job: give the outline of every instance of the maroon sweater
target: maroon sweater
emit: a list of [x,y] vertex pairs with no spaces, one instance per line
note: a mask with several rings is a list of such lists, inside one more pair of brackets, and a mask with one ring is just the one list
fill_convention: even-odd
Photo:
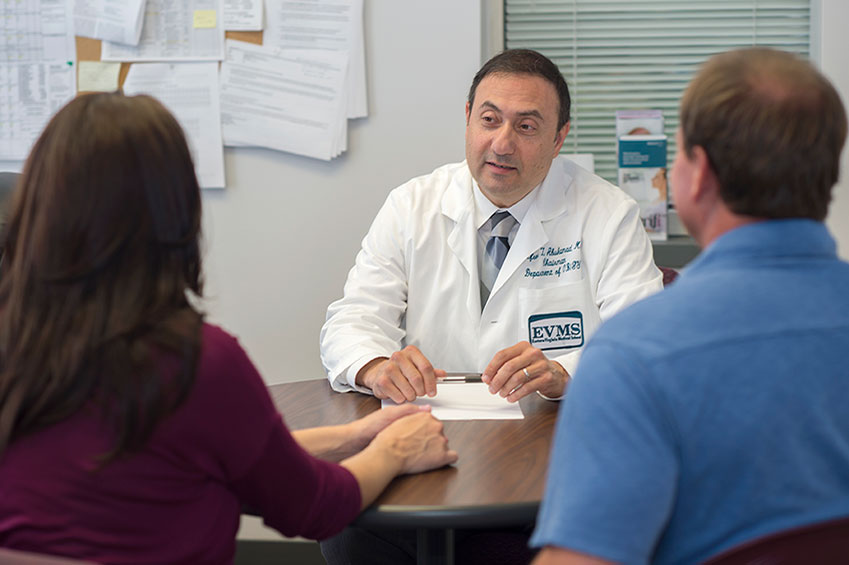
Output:
[[111,433],[94,410],[84,410],[64,422],[15,442],[0,459],[0,546],[86,559],[101,563],[232,563],[241,506],[246,504],[260,512],[266,524],[286,535],[321,539],[337,533],[359,513],[361,499],[356,479],[343,467],[311,457],[295,442],[272,403],[261,377],[237,341],[218,327],[204,324],[197,378],[189,397],[174,414],[162,421],[144,449],[96,470],[95,457],[109,449]]

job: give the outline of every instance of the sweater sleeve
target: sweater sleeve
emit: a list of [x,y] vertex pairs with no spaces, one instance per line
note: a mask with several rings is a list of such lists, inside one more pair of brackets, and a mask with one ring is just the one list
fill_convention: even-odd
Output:
[[265,524],[288,536],[299,536],[320,540],[338,533],[358,515],[361,505],[361,496],[358,483],[353,475],[342,466],[315,458],[302,449],[285,426],[279,416],[271,430],[264,448],[259,456],[245,474],[233,483],[232,487],[241,501],[250,508],[254,509],[263,517]]

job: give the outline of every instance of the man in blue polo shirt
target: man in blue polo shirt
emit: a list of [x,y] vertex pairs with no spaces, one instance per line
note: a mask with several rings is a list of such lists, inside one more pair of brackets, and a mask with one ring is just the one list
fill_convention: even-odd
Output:
[[535,564],[600,563],[696,563],[740,543],[789,528],[849,515],[849,363],[849,265],[837,258],[836,247],[824,224],[847,130],[846,112],[834,87],[807,62],[784,52],[754,48],[720,54],[707,62],[684,94],[671,185],[680,218],[704,251],[669,288],[630,307],[604,324],[588,344],[560,413],[545,496],[531,544],[542,548]]

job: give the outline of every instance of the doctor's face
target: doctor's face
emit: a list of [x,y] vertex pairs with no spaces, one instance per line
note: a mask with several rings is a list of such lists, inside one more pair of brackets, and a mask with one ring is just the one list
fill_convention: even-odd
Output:
[[524,74],[500,74],[488,74],[478,85],[474,98],[474,107],[466,106],[466,157],[471,173],[485,195],[497,206],[505,208],[518,202],[543,180],[547,174],[553,158],[558,154],[569,128],[568,123],[558,130],[559,102],[554,86],[539,76]]

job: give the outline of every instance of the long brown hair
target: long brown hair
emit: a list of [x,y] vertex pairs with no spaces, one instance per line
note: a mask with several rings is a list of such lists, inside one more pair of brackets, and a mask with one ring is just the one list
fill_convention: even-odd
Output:
[[[34,145],[15,193],[8,222],[0,285],[0,456],[16,439],[69,418],[93,401],[114,425],[114,447],[105,456],[107,460],[144,445],[159,421],[183,402],[193,384],[203,316],[191,306],[187,292],[200,296],[202,290],[199,245],[201,208],[200,193],[187,144],[177,120],[156,100],[147,96],[128,97],[115,93],[79,96],[56,114]],[[177,369],[166,374],[156,368],[164,356],[177,357]]]

